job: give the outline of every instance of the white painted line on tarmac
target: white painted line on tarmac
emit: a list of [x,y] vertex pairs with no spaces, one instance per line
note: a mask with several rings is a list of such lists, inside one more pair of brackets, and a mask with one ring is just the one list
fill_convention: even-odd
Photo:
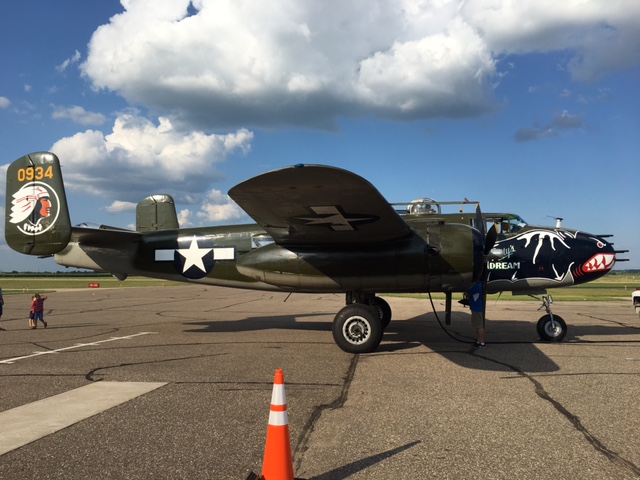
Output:
[[166,385],[166,382],[112,382],[100,381],[57,395],[5,411],[0,412],[0,455],[4,454],[74,424],[78,422]]
[[104,343],[120,340],[127,340],[138,336],[151,334],[155,334],[158,332],[142,332],[132,335],[120,337],[113,337],[104,340],[88,343],[82,343],[67,347],[51,350],[33,352],[33,353],[29,355],[11,358],[0,361],[0,364],[11,364],[19,360],[21,360],[36,357],[41,355],[54,354],[69,350],[90,346],[95,346]]

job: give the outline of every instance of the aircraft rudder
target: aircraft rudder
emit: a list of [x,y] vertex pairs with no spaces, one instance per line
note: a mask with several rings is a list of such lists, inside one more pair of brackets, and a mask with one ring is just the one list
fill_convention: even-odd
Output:
[[59,252],[68,244],[71,234],[71,225],[59,159],[55,154],[48,152],[37,152],[23,156],[8,166],[6,181],[5,236],[7,243],[13,250],[24,254],[46,256]]

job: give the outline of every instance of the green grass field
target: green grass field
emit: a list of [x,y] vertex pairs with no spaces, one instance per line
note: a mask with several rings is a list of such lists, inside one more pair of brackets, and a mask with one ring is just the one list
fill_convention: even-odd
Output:
[[549,293],[553,295],[554,299],[576,301],[587,300],[591,301],[630,300],[632,292],[637,288],[640,288],[640,275],[614,274],[610,274],[598,280],[586,284],[573,287],[549,290]]
[[[152,279],[141,277],[130,277],[124,281],[120,281],[111,276],[81,276],[61,275],[23,276],[5,275],[0,277],[0,287],[5,295],[41,292],[50,292],[63,289],[88,288],[90,284],[100,284],[99,288],[120,288],[173,286],[188,285],[185,283]],[[629,300],[633,291],[640,286],[640,275],[620,274],[610,274],[601,279],[582,285],[571,287],[548,290],[555,300],[576,301],[598,301]],[[501,301],[516,300],[535,300],[527,296],[514,296],[509,293],[505,293],[500,296]],[[424,293],[414,295],[402,295],[418,298],[429,298]],[[433,298],[439,299],[444,298],[444,294],[434,294]],[[460,299],[462,294],[456,294],[453,299]],[[498,298],[496,294],[488,296],[491,299]]]
[[[619,300],[630,301],[632,292],[637,288],[640,288],[640,275],[620,274],[610,274],[600,279],[586,284],[563,288],[551,289],[547,292],[552,296],[554,300],[575,301],[610,301]],[[525,300],[538,301],[528,296],[518,295],[513,295],[509,292],[504,292],[500,297],[500,301],[527,301]],[[428,295],[421,294],[409,295],[414,298],[428,298]],[[433,294],[433,299],[445,299],[444,294]],[[494,300],[498,298],[499,294],[493,294],[488,296],[488,300]],[[452,299],[457,300],[462,298],[462,294],[454,294]]]

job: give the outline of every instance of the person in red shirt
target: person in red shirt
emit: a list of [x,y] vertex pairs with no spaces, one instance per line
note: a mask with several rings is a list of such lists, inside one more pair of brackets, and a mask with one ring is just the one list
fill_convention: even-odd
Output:
[[44,302],[47,298],[46,296],[36,293],[32,306],[34,314],[34,327],[31,328],[37,328],[38,319],[44,324],[44,328],[47,328],[47,323],[44,319]]

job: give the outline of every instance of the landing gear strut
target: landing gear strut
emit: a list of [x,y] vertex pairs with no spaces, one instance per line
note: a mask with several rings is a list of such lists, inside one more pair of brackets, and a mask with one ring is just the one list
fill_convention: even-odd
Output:
[[332,330],[334,340],[341,349],[348,353],[369,353],[374,351],[380,343],[385,329],[391,321],[391,308],[385,300],[372,294],[365,294],[361,292],[348,292],[346,296],[347,305],[338,312],[333,321]]
[[541,339],[545,341],[556,342],[560,342],[565,338],[567,331],[567,326],[565,321],[558,315],[554,315],[551,310],[551,305],[553,302],[552,296],[544,294],[542,298],[534,297],[542,301],[542,306],[537,310],[540,310],[544,308],[547,314],[540,318],[537,324],[537,331]]

